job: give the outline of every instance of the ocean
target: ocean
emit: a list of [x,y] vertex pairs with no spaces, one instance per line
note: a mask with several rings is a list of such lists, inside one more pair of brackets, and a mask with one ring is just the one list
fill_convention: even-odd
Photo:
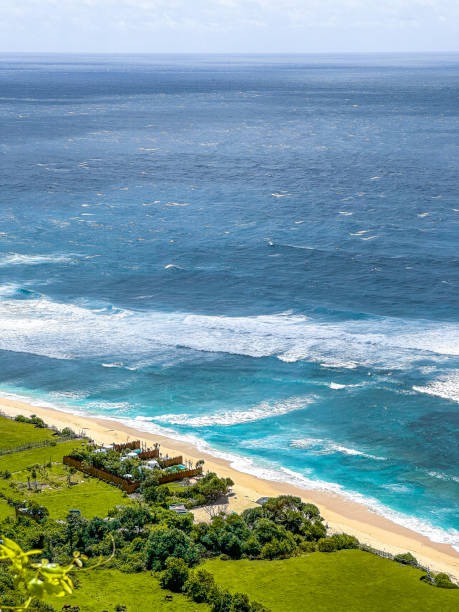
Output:
[[303,486],[339,492],[408,527],[459,548],[459,409],[459,55],[163,56],[5,55],[0,58],[0,394],[111,418],[148,430],[194,441],[202,448],[228,458],[241,470]]

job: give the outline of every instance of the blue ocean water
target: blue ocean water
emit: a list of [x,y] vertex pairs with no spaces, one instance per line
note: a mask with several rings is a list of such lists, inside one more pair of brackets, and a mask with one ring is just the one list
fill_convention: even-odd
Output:
[[459,56],[77,56],[1,55],[0,66],[0,392],[12,394],[187,437],[230,458],[238,467],[281,480],[342,492],[438,541],[459,545],[459,447],[457,443],[459,388],[458,230],[459,226]]

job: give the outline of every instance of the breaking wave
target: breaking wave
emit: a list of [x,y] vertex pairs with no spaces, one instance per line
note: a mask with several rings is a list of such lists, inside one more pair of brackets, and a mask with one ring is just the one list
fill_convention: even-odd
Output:
[[391,318],[371,318],[329,322],[287,312],[279,314],[241,317],[213,316],[177,312],[137,311],[116,308],[108,304],[91,306],[57,302],[30,291],[26,297],[7,290],[0,300],[0,349],[30,353],[62,359],[102,357],[104,363],[118,363],[120,359],[143,358],[156,352],[174,349],[235,354],[257,358],[273,356],[288,362],[303,360],[320,363],[324,367],[348,367],[364,366],[396,369],[407,367],[420,360],[441,361],[459,354],[459,326],[428,321],[407,321]]
[[27,255],[15,253],[10,253],[0,259],[0,267],[4,267],[14,265],[34,265],[60,263],[70,263],[74,261],[74,258],[68,255],[59,254],[51,255]]
[[413,390],[435,396],[454,401],[459,403],[459,371],[455,370],[450,375],[439,378],[426,386],[413,386]]
[[164,422],[173,425],[185,425],[193,427],[227,426],[253,422],[286,414],[302,409],[314,399],[310,397],[299,397],[280,401],[275,404],[267,402],[263,402],[247,410],[224,411],[216,414],[210,415],[194,416],[190,414],[167,414],[154,417],[154,421]]
[[352,456],[360,456],[369,459],[380,461],[385,461],[387,458],[378,456],[355,449],[346,447],[328,440],[312,438],[307,438],[303,439],[290,440],[290,446],[300,449],[304,449],[316,455],[342,454]]

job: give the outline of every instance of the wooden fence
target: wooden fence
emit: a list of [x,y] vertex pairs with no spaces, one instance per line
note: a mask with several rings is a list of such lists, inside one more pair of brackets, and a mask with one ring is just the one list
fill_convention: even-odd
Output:
[[183,464],[183,456],[178,456],[173,458],[167,459],[162,459],[158,462],[162,468],[172,467],[171,466]]
[[64,464],[77,469],[82,472],[86,473],[99,479],[117,486],[127,493],[134,493],[140,486],[140,482],[134,481],[119,477],[105,470],[89,466],[85,466],[81,461],[69,456],[63,456],[63,462]]
[[136,440],[136,441],[127,442],[122,444],[113,444],[113,449],[118,452],[121,452],[122,450],[129,449],[133,450],[140,449],[141,445],[140,440]]
[[168,474],[164,474],[164,475],[160,477],[159,484],[163,484],[168,483],[174,481],[181,480],[188,477],[193,477],[202,474],[202,467],[192,469],[188,470],[181,470],[176,472],[172,472]]
[[[113,484],[129,494],[133,493],[140,487],[141,483],[137,481],[134,481],[119,477],[106,470],[83,465],[83,462],[70,456],[63,456],[63,463],[80,471],[88,474],[106,482]],[[174,472],[170,472],[159,477],[159,484],[162,484],[184,479],[184,478],[197,476],[202,474],[202,467],[188,470],[181,470]],[[170,464],[175,465],[181,462]],[[181,459],[181,457],[177,457],[176,459]],[[173,459],[169,461],[175,461]]]
[[138,454],[138,458],[142,460],[145,460],[153,458],[158,458],[159,456],[159,448],[155,448],[155,449],[144,451]]

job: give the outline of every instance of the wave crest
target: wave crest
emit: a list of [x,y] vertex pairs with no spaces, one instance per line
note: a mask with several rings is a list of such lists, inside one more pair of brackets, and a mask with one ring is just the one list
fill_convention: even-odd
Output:
[[154,421],[164,422],[173,425],[185,425],[194,427],[228,426],[252,422],[287,414],[294,411],[300,410],[314,399],[310,397],[299,397],[297,398],[292,398],[278,402],[274,405],[268,402],[263,402],[245,411],[238,410],[232,411],[225,411],[211,415],[194,416],[190,414],[168,414],[154,417]]

